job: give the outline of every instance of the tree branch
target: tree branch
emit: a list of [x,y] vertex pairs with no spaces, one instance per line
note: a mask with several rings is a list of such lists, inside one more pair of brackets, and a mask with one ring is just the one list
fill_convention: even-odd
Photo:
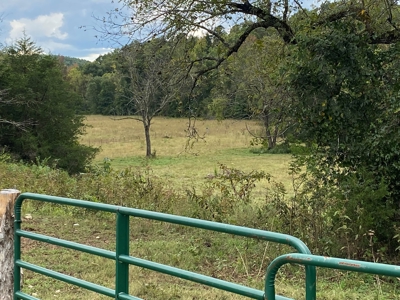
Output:
[[373,34],[370,35],[370,44],[391,44],[400,41],[400,30],[396,29],[394,29],[394,30],[383,33],[378,36],[376,36]]

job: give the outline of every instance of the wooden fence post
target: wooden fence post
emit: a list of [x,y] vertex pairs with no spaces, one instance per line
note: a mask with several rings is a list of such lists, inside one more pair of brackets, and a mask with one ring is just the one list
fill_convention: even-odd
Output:
[[13,189],[4,189],[0,191],[0,300],[13,300],[14,257],[14,202],[20,193],[20,191]]

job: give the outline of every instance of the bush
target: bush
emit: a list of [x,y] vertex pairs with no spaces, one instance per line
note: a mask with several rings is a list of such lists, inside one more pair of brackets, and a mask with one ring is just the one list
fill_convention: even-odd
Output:
[[[193,187],[188,187],[186,195],[182,195],[159,180],[148,166],[126,169],[121,171],[113,170],[107,160],[102,167],[95,168],[89,173],[71,176],[65,171],[52,169],[40,161],[35,165],[28,165],[20,163],[11,163],[7,154],[1,154],[0,159],[0,183],[3,188],[16,188],[22,191],[52,195],[170,213],[286,233],[298,237],[316,254],[387,262],[394,258],[393,254],[400,241],[400,225],[389,222],[395,212],[391,203],[383,201],[388,194],[385,182],[376,185],[371,173],[347,173],[340,182],[330,181],[329,176],[318,169],[305,169],[304,164],[307,157],[301,156],[290,165],[290,173],[292,177],[292,189],[289,193],[282,183],[273,181],[269,175],[262,172],[244,172],[221,164],[214,174],[208,175],[208,181],[199,192]],[[267,180],[268,186],[264,204],[258,205],[252,202],[252,193],[256,183]],[[35,210],[50,210],[59,206],[33,201],[29,207]],[[64,214],[85,214],[94,212],[70,207],[63,207],[60,212]]]
[[[273,182],[267,191],[265,210],[273,210],[278,217],[279,226],[283,232],[300,238],[316,254],[351,258],[356,259],[382,260],[383,257],[394,257],[394,251],[399,244],[394,239],[397,226],[391,222],[395,213],[393,205],[388,199],[388,188],[384,181],[377,184],[375,178],[368,171],[353,173],[342,168],[336,170],[319,168],[320,166],[309,161],[317,157],[298,157],[290,166],[290,173],[292,177],[293,196],[287,197],[287,192],[282,184]],[[343,176],[329,176],[330,172],[341,172]],[[304,169],[307,160],[308,169]]]
[[274,148],[270,148],[263,146],[259,148],[254,148],[250,150],[252,152],[250,153],[259,154],[286,154],[291,153],[291,148],[288,143],[283,143],[281,144],[277,144]]
[[[53,169],[47,166],[46,162],[33,165],[29,165],[21,163],[15,163],[3,162],[4,154],[0,159],[0,183],[3,188],[14,188],[18,189],[22,192],[28,192],[44,194],[92,201],[117,205],[140,208],[164,212],[172,212],[174,209],[174,205],[179,208],[178,195],[173,190],[166,187],[153,175],[150,169],[145,167],[134,169],[126,169],[122,171],[116,171],[111,169],[94,171],[77,175],[70,176],[66,171]],[[50,206],[43,202],[34,202],[34,209],[40,209],[43,205]]]
[[247,173],[234,168],[230,168],[223,164],[219,164],[220,171],[216,170],[214,174],[207,177],[208,183],[203,187],[202,191],[199,195],[194,188],[186,190],[189,201],[194,204],[196,208],[191,216],[205,219],[219,221],[221,222],[226,221],[229,216],[233,214],[235,210],[244,205],[249,205],[251,201],[251,194],[255,186],[255,183],[262,180],[270,180],[270,175],[263,172],[254,171]]

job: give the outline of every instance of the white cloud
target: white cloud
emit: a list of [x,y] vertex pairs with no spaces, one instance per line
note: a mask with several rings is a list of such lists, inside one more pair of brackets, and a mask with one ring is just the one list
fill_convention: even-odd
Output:
[[114,50],[115,49],[109,48],[96,48],[92,49],[88,49],[87,51],[89,52],[87,55],[79,57],[79,58],[87,60],[92,62],[97,59],[100,55],[103,55],[108,53]]
[[92,62],[96,60],[101,54],[95,53],[91,53],[93,54],[89,54],[86,56],[80,57],[78,58],[82,59]]
[[9,39],[14,40],[20,38],[23,34],[24,30],[27,35],[32,37],[34,39],[42,39],[43,37],[50,38],[55,38],[60,40],[64,40],[68,37],[68,33],[60,31],[63,25],[63,21],[64,15],[61,13],[52,13],[48,15],[41,15],[34,19],[23,18],[16,20],[10,21],[11,30],[9,34]]

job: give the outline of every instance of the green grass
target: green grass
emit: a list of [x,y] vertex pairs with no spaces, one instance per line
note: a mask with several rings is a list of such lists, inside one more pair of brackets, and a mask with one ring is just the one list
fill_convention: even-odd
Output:
[[[196,156],[191,155],[174,157],[175,156],[166,156],[150,159],[146,159],[142,157],[132,157],[116,158],[111,160],[111,166],[116,169],[122,169],[131,167],[148,166],[151,168],[152,174],[179,190],[184,192],[189,187],[194,187],[199,188],[207,182],[207,176],[219,171],[219,164],[223,164],[229,167],[241,170],[246,172],[250,172],[254,170],[263,171],[271,175],[273,180],[284,183],[290,195],[291,185],[291,180],[288,174],[288,169],[291,158],[288,154],[265,154],[263,155],[253,154],[247,149],[229,149],[208,155]],[[265,188],[268,186],[267,181],[261,181],[257,185],[253,195],[255,201],[263,200],[265,193]]]
[[[148,160],[144,158],[144,147],[141,127],[133,121],[113,121],[106,117],[90,116],[87,121],[93,125],[88,136],[82,138],[83,142],[104,148],[94,162],[102,168],[104,158],[108,157],[115,173],[102,176],[83,175],[78,177],[70,177],[64,173],[43,167],[28,167],[15,164],[3,164],[0,158],[0,182],[3,188],[14,187],[26,191],[56,195],[168,212],[190,216],[200,212],[211,220],[213,212],[188,197],[186,191],[194,188],[200,197],[206,191],[207,175],[220,171],[218,163],[247,172],[262,171],[271,174],[274,180],[284,184],[290,194],[291,180],[287,170],[292,157],[286,154],[257,154],[250,151],[249,143],[251,139],[245,129],[245,122],[231,121],[198,121],[199,132],[207,132],[205,141],[200,140],[189,152],[183,150],[187,139],[184,132],[186,120],[156,118],[152,131],[153,145],[157,152],[156,158]],[[260,289],[264,288],[264,275],[267,265],[278,255],[294,251],[286,246],[157,222],[135,219],[131,223],[130,247],[132,256],[167,264]],[[115,251],[115,219],[110,215],[46,204],[37,206],[27,201],[24,205],[24,214],[31,213],[34,219],[23,220],[23,229]],[[71,250],[23,239],[23,258],[30,262],[99,284],[114,288],[115,274],[115,262]],[[331,270],[318,269],[317,299],[400,299],[398,279],[377,277]],[[130,294],[146,299],[249,299],[136,267],[130,267]],[[257,182],[251,197],[251,205],[240,205],[224,217],[225,222],[275,231],[285,231],[274,211],[266,211],[264,206],[267,181]],[[40,299],[110,299],[88,291],[25,270],[23,291]],[[276,279],[277,293],[295,299],[304,299],[304,271],[302,267],[289,265],[281,269]],[[134,171],[125,177],[117,173],[127,168]],[[150,184],[140,180],[149,178]],[[135,176],[136,168],[141,175]]]
[[[292,251],[289,247],[255,240],[163,223],[137,219],[131,222],[130,244],[131,255],[185,269],[260,289],[263,289],[264,272],[269,262],[278,255]],[[61,210],[53,207],[44,217],[40,211],[32,213],[33,219],[22,222],[24,229],[115,251],[115,221],[107,214],[97,214],[91,213],[75,216],[63,214]],[[28,261],[57,271],[112,288],[115,280],[114,261],[75,251],[24,239],[22,257]],[[130,267],[130,294],[147,299],[249,299],[215,289],[136,267]],[[374,276],[319,269],[318,299],[399,299],[397,279],[378,279]],[[41,299],[110,299],[105,297],[25,270],[23,291]],[[296,299],[304,299],[304,279],[302,267],[286,266],[278,274],[276,284],[278,293]]]

